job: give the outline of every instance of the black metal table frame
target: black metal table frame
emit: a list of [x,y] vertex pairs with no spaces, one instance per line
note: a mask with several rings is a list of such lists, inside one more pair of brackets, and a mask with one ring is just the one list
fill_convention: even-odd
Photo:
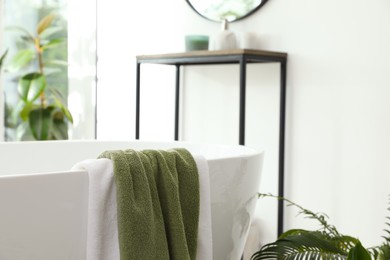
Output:
[[[246,65],[249,63],[268,63],[275,62],[280,63],[280,94],[279,137],[278,184],[278,196],[284,197],[284,166],[285,144],[285,129],[286,107],[286,83],[287,61],[287,55],[272,55],[275,54],[266,52],[258,54],[247,53],[245,51],[238,53],[229,53],[213,55],[213,51],[206,55],[186,55],[182,56],[174,55],[157,55],[137,56],[136,73],[136,131],[135,138],[139,140],[140,128],[140,95],[141,91],[140,84],[140,71],[142,63],[159,64],[173,65],[176,66],[175,99],[175,113],[174,140],[179,140],[179,116],[180,94],[180,66],[186,65],[239,64],[239,145],[245,145],[245,125],[246,91]],[[279,199],[278,204],[277,232],[279,236],[283,231],[283,220],[284,210],[283,201]]]

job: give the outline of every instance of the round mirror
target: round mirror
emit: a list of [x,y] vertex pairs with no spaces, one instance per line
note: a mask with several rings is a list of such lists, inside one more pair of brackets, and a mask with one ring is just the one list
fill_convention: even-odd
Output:
[[186,0],[193,9],[199,14],[205,18],[213,21],[220,22],[226,19],[227,21],[231,22],[239,20],[253,13],[267,2],[267,0]]

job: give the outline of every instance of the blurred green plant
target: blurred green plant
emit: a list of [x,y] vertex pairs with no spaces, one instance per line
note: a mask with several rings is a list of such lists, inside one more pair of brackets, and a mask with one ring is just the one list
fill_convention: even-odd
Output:
[[[368,248],[364,248],[358,238],[341,234],[334,225],[329,224],[327,220],[327,215],[320,213],[316,213],[306,209],[290,200],[270,194],[263,194],[259,193],[257,197],[271,197],[286,201],[289,206],[294,206],[299,209],[299,213],[305,215],[307,218],[317,220],[322,228],[312,231],[300,229],[292,229],[287,231],[280,235],[276,241],[265,245],[251,257],[251,260],[269,260],[292,259],[309,260],[313,259],[346,260],[390,260],[390,230],[385,228],[386,236],[384,236],[385,242],[379,246]],[[390,223],[388,222],[385,224],[390,228]],[[390,218],[386,217],[389,222]]]
[[7,49],[0,58],[0,71],[1,73],[1,69],[4,61],[7,55],[8,51]]
[[[0,58],[0,75],[1,73],[3,64],[6,57],[8,53],[8,50],[6,50],[2,55]],[[7,124],[7,106],[4,106],[5,111],[4,116],[4,122],[6,126]],[[1,96],[3,94],[1,93],[0,93]],[[0,109],[2,109],[1,107]]]
[[[21,35],[22,48],[14,55],[7,67],[7,72],[18,72],[22,73],[18,77],[17,91],[20,99],[12,113],[14,122],[20,117],[21,121],[17,128],[21,140],[53,140],[68,139],[68,123],[73,124],[73,118],[59,89],[52,84],[48,83],[48,76],[62,71],[57,66],[67,66],[66,60],[59,59],[46,54],[50,50],[57,49],[65,43],[66,37],[52,37],[62,30],[60,26],[55,26],[53,22],[56,17],[53,13],[43,17],[36,26],[35,33],[31,33],[22,27],[14,27],[8,28],[18,31]],[[54,64],[58,68],[48,68],[48,66]],[[29,69],[27,73],[22,72],[31,67],[34,69]]]

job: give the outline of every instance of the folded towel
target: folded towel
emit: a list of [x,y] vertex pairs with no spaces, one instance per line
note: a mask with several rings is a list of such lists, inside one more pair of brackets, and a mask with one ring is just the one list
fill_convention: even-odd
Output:
[[210,187],[209,171],[207,160],[203,156],[197,155],[193,155],[197,166],[199,177],[200,202],[199,221],[198,231],[197,250],[197,260],[212,260],[213,258],[212,234],[211,213]]
[[86,260],[119,260],[119,245],[118,240],[117,217],[116,194],[116,189],[113,174],[113,164],[111,160],[105,159],[91,159],[80,162],[73,166],[72,170],[78,170],[83,169],[87,171],[89,176],[89,187],[87,237],[87,241]]
[[186,149],[173,149],[168,151],[147,150],[138,152],[133,150],[115,151],[107,151],[98,157],[112,159],[114,164],[114,170],[117,193],[118,228],[120,256],[122,260],[135,259],[172,259],[183,260],[196,258],[199,211],[199,178],[195,162],[191,154]]

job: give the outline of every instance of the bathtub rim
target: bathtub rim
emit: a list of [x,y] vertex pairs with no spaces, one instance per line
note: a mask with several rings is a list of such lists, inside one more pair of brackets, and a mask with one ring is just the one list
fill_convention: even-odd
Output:
[[[143,143],[153,145],[175,144],[174,143],[184,146],[173,146],[170,148],[155,148],[159,149],[186,148],[191,147],[210,147],[215,148],[218,150],[229,149],[231,152],[231,149],[239,149],[241,153],[238,153],[233,155],[209,157],[204,156],[207,161],[216,161],[237,158],[246,158],[259,156],[264,154],[264,150],[257,150],[249,146],[245,145],[241,145],[210,143],[202,142],[180,141],[157,141],[149,140],[145,141],[141,140],[105,140],[85,139],[80,140],[60,140],[38,141],[20,141],[0,142],[0,146],[14,145],[27,145],[48,144],[53,145],[57,143],[59,144],[70,143],[76,144],[77,143],[105,143],[110,144],[139,143],[137,144]],[[144,148],[147,149],[156,149],[154,148]],[[128,148],[131,149],[131,147]]]

